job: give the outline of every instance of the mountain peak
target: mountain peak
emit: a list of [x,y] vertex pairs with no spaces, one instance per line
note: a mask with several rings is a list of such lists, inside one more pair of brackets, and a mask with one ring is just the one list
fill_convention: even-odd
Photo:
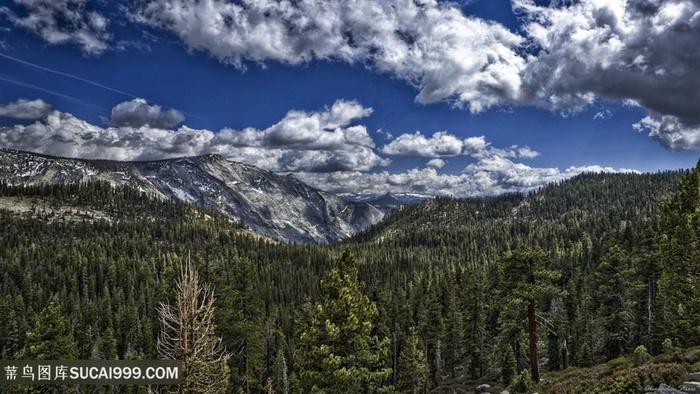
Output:
[[119,162],[95,160],[67,159],[10,150],[1,150],[5,154],[0,156],[0,179],[12,184],[69,183],[96,181],[107,181],[114,185],[125,185],[162,198],[171,198],[200,205],[242,222],[253,231],[277,240],[299,243],[325,243],[334,242],[350,236],[380,221],[385,214],[372,205],[359,202],[349,202],[333,194],[321,191],[306,184],[290,174],[281,176],[254,166],[229,161],[217,154],[152,161]]

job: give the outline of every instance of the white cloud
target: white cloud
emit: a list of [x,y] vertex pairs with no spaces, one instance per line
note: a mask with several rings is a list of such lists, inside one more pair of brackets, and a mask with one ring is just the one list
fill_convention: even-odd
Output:
[[40,119],[45,117],[51,112],[51,105],[40,99],[31,100],[23,99],[19,99],[15,101],[4,105],[0,105],[0,117],[6,117],[20,119]]
[[312,0],[286,1],[244,0],[237,3],[214,0],[189,1],[185,0],[139,0],[131,10],[131,17],[134,21],[168,30],[176,34],[189,49],[205,51],[221,61],[244,69],[246,62],[275,61],[295,65],[318,59],[328,59],[365,64],[373,70],[394,74],[419,89],[417,101],[424,103],[446,101],[478,111],[503,102],[519,100],[520,74],[526,62],[516,51],[523,39],[499,24],[465,16],[456,4],[434,0],[401,0],[374,2],[364,1],[360,3],[337,0],[320,2]]
[[537,157],[541,154],[527,146],[523,146],[525,147],[518,148],[517,151],[517,156],[521,158],[533,158]]
[[605,109],[596,113],[593,118],[593,120],[604,119],[610,118],[612,116],[612,112],[609,110]]
[[700,61],[697,50],[700,46],[700,3],[696,0],[670,0],[666,1],[646,0],[586,0],[559,3],[553,6],[536,6],[532,0],[514,0],[514,9],[527,19],[524,29],[531,43],[537,50],[522,73],[522,91],[521,102],[534,104],[563,111],[575,111],[601,98],[639,104],[654,113],[676,116],[686,124],[700,124],[700,80],[698,72]]
[[438,158],[441,157],[450,157],[460,155],[466,155],[477,158],[496,155],[513,158],[533,158],[539,156],[539,152],[536,151],[527,146],[521,147],[514,145],[506,149],[495,148],[486,140],[485,136],[469,137],[463,140],[453,135],[443,132],[437,132],[431,138],[427,138],[417,131],[413,134],[403,134],[382,148],[383,153],[391,155],[397,155]]
[[653,114],[644,118],[639,122],[633,125],[634,129],[640,132],[647,130],[649,131],[649,136],[669,149],[677,150],[700,149],[700,124],[694,125],[686,125],[680,119],[674,116]]
[[122,126],[138,128],[142,126],[148,126],[156,128],[170,128],[182,122],[185,118],[182,113],[174,109],[163,109],[157,105],[149,105],[145,99],[137,98],[132,100],[120,103],[111,110],[111,118],[106,120],[110,125],[122,127]]
[[[156,125],[173,124],[162,119],[162,111],[153,111],[153,107],[134,99],[126,104],[144,105],[152,112],[129,111],[122,103],[115,107],[117,113],[131,115],[136,121],[127,122],[120,118],[124,125],[105,127],[93,125],[70,114],[57,111],[50,112],[44,121],[24,126],[0,127],[0,146],[61,156],[97,159],[132,160],[149,160],[214,153],[218,153],[232,160],[255,165],[272,171],[366,171],[378,166],[386,166],[391,162],[375,154],[371,140],[363,126],[351,125],[352,120],[371,114],[371,109],[362,107],[357,103],[340,101],[318,112],[290,111],[283,120],[265,130],[247,129],[240,131],[225,129],[218,132],[195,129],[184,126],[171,130]],[[296,136],[294,126],[307,125],[299,130]],[[310,132],[316,139],[307,138]]]
[[374,148],[374,142],[363,125],[351,125],[355,121],[368,116],[372,113],[372,109],[364,107],[355,101],[338,100],[329,108],[325,108],[320,112],[289,111],[281,121],[263,131],[250,128],[241,130],[225,129],[218,135],[220,139],[236,146],[281,148],[311,150],[337,150],[356,147]]
[[436,132],[431,138],[427,138],[417,131],[413,134],[403,134],[398,137],[382,148],[382,152],[386,154],[395,155],[430,157],[456,156],[462,153],[463,142],[455,136],[444,132]]
[[446,165],[446,161],[441,159],[436,158],[431,160],[426,163],[426,167],[430,168],[439,169],[445,166]]
[[[177,35],[188,49],[205,52],[225,63],[244,68],[251,63],[272,61],[295,65],[321,59],[365,65],[373,71],[390,74],[409,83],[418,90],[416,101],[423,103],[446,101],[475,112],[502,104],[533,105],[565,113],[575,112],[601,99],[639,105],[660,116],[674,116],[687,127],[700,126],[700,78],[697,71],[700,67],[700,3],[696,0],[610,0],[553,1],[547,6],[539,6],[532,0],[513,0],[513,7],[524,23],[521,35],[510,31],[500,24],[464,15],[457,4],[435,0],[399,0],[364,2],[299,0],[293,1],[243,0],[237,2],[214,0],[137,0],[129,10],[132,20],[167,30]],[[600,112],[595,119],[608,116],[607,112]]]
[[107,50],[111,35],[107,30],[109,22],[105,16],[93,10],[87,9],[88,0],[14,0],[14,3],[22,8],[24,12],[19,13],[7,7],[0,7],[0,15],[5,15],[13,25],[27,29],[40,37],[49,44],[78,44],[86,54],[97,55]]
[[377,155],[365,128],[353,123],[371,113],[371,109],[350,101],[339,101],[316,112],[291,111],[279,122],[263,130],[248,128],[241,131],[226,129],[216,132],[182,126],[174,131],[145,124],[140,126],[102,127],[91,124],[68,113],[53,110],[42,120],[29,125],[18,125],[11,127],[0,127],[0,146],[61,156],[100,159],[129,160],[147,160],[217,153],[231,160],[255,165],[272,171],[293,172],[312,185],[334,192],[348,192],[381,195],[387,192],[454,196],[458,197],[500,194],[504,192],[525,191],[556,181],[566,179],[582,172],[619,170],[597,166],[573,167],[563,170],[556,168],[537,168],[513,161],[516,157],[525,158],[534,157],[537,153],[526,147],[512,146],[506,149],[495,148],[483,136],[469,138],[460,142],[460,149],[477,161],[466,166],[462,174],[438,174],[436,170],[445,166],[445,161],[437,157],[427,162],[426,168],[391,174],[387,171],[367,173],[377,167],[389,165],[390,161]]
[[555,167],[549,168],[537,168],[514,162],[507,158],[492,156],[478,161],[467,166],[462,174],[438,174],[434,168],[412,169],[395,175],[385,171],[373,173],[353,172],[338,172],[318,174],[301,173],[297,175],[306,182],[319,188],[337,193],[354,193],[368,195],[381,195],[388,192],[397,193],[412,193],[441,196],[464,197],[497,195],[508,192],[523,192],[533,190],[552,182],[568,179],[578,174],[592,172],[629,172],[629,170],[597,166],[570,167],[563,170]]
[[316,187],[338,193],[349,193],[369,195],[381,195],[388,192],[397,193],[414,193],[428,195],[463,197],[496,195],[508,192],[526,192],[553,182],[564,180],[585,172],[630,172],[634,170],[610,168],[595,165],[587,166],[570,167],[563,170],[555,167],[538,168],[512,161],[515,157],[530,158],[540,154],[527,147],[503,149],[492,147],[484,136],[465,139],[466,153],[475,158],[476,162],[467,165],[461,174],[438,174],[436,170],[444,165],[443,159],[430,160],[426,168],[420,169],[415,168],[401,173],[390,173],[386,171],[373,173],[351,172],[339,172],[319,174],[300,173],[300,178]]

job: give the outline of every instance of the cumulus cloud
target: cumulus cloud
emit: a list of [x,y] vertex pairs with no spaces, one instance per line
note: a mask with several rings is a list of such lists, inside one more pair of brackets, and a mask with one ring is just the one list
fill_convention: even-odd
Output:
[[446,161],[441,159],[437,159],[438,158],[430,160],[426,163],[426,167],[430,168],[439,169],[445,166],[446,165]]
[[417,101],[424,103],[446,101],[478,111],[503,102],[517,101],[521,84],[519,74],[525,66],[525,60],[515,51],[524,39],[499,24],[463,15],[457,4],[432,0],[403,0],[357,3],[338,0],[320,2],[312,0],[286,1],[243,0],[239,2],[204,0],[196,2],[185,0],[137,0],[130,11],[132,20],[167,30],[177,35],[189,49],[205,51],[223,62],[245,68],[247,62],[275,61],[295,65],[318,59],[339,60],[354,64],[366,64],[370,69],[395,75],[419,89]]
[[40,99],[31,100],[23,99],[19,99],[15,101],[4,105],[0,105],[0,117],[6,117],[20,119],[30,119],[32,120],[44,118],[51,112],[51,105]]
[[382,148],[382,152],[386,154],[395,155],[430,157],[456,156],[462,153],[463,142],[455,136],[444,132],[436,132],[431,138],[427,138],[417,131],[413,134],[403,134],[398,137]]
[[460,155],[468,155],[476,158],[483,157],[487,155],[498,155],[515,158],[533,158],[538,156],[539,152],[533,150],[527,146],[521,147],[514,145],[506,149],[495,148],[486,140],[485,136],[471,137],[462,140],[455,136],[444,132],[437,132],[431,138],[427,138],[418,131],[412,134],[403,134],[382,148],[383,153],[391,155],[396,155],[426,157],[438,158],[441,157],[448,157]]
[[438,174],[437,170],[445,164],[442,159],[432,159],[424,169],[414,168],[401,173],[390,173],[386,171],[372,173],[352,172],[339,172],[319,174],[300,173],[300,178],[316,187],[338,193],[348,193],[370,195],[381,195],[388,192],[397,193],[413,193],[427,195],[462,197],[497,195],[508,192],[526,192],[553,182],[564,180],[582,173],[595,172],[630,172],[634,170],[610,168],[596,165],[572,167],[561,169],[554,167],[534,167],[512,160],[518,157],[524,158],[535,157],[538,153],[526,147],[522,148],[513,147],[504,149],[494,147],[482,136],[466,139],[471,150],[465,149],[476,161],[466,166],[461,174]]
[[108,31],[109,21],[105,16],[96,11],[88,9],[87,4],[89,0],[13,0],[17,7],[21,8],[23,12],[16,11],[6,6],[0,7],[0,15],[5,15],[13,25],[26,29],[39,36],[49,44],[75,44],[81,47],[84,53],[91,55],[97,55],[107,51],[111,35]]
[[553,182],[564,180],[585,172],[629,172],[633,170],[619,169],[594,165],[588,166],[570,167],[563,170],[555,167],[534,167],[511,160],[518,155],[525,158],[534,154],[529,148],[523,149],[525,153],[518,153],[516,148],[503,149],[495,148],[483,137],[473,137],[467,140],[472,148],[471,155],[477,161],[466,166],[461,174],[438,174],[436,170],[446,163],[440,159],[432,159],[423,170],[416,168],[397,174],[393,174],[386,171],[371,173],[364,173],[356,171],[319,174],[302,173],[298,175],[305,181],[319,188],[337,193],[346,193],[370,195],[381,195],[388,192],[397,193],[411,193],[427,195],[459,197],[489,196],[510,192],[526,192]]
[[138,128],[144,126],[148,126],[156,128],[170,128],[182,122],[185,118],[182,113],[174,109],[163,109],[157,105],[149,105],[145,99],[137,98],[132,100],[120,103],[111,110],[111,117],[106,121],[111,125],[121,127],[133,127]]
[[484,136],[480,136],[476,137],[470,137],[464,140],[465,153],[471,156],[477,156],[484,152],[489,144],[486,140]]
[[319,2],[312,0],[284,1],[245,0],[234,2],[216,0],[136,0],[129,12],[133,21],[167,30],[177,35],[188,49],[205,52],[225,63],[245,68],[248,63],[274,61],[297,66],[320,58],[366,65],[370,70],[392,74],[418,89],[416,100],[421,103],[448,102],[475,112],[503,104],[532,105],[566,113],[577,111],[601,99],[633,103],[661,116],[674,116],[688,129],[696,129],[700,123],[700,52],[700,3],[696,0],[600,0],[554,1],[547,6],[538,5],[532,0],[513,0],[513,9],[524,23],[520,34],[510,31],[500,24],[464,15],[455,3],[432,0],[399,0],[357,3],[338,0]]
[[[687,130],[696,130],[700,123],[700,37],[700,3],[696,0],[616,0],[612,1],[584,0],[551,7],[536,6],[532,0],[514,0],[514,6],[527,20],[524,29],[532,45],[537,49],[522,73],[521,97],[522,103],[531,103],[559,110],[574,111],[593,102],[599,97],[635,103],[661,116],[672,117]],[[692,143],[692,139],[678,138],[677,127],[658,127],[652,136],[669,147],[688,148],[685,142]],[[653,114],[650,119],[659,117]]]
[[527,191],[554,181],[566,179],[582,172],[621,171],[616,169],[596,166],[566,168],[537,168],[513,161],[518,158],[534,157],[538,154],[527,147],[512,146],[504,149],[495,147],[483,137],[472,137],[460,141],[460,151],[476,160],[465,167],[461,174],[438,174],[437,170],[446,164],[440,157],[429,160],[424,169],[413,169],[400,173],[381,172],[369,173],[372,169],[388,165],[390,161],[377,155],[366,129],[355,122],[371,114],[371,108],[365,108],[356,102],[339,100],[333,105],[314,112],[290,111],[278,122],[265,129],[248,128],[241,130],[226,129],[216,132],[182,126],[175,130],[156,127],[147,123],[140,126],[96,126],[65,112],[51,111],[44,119],[31,124],[0,128],[0,146],[61,156],[122,160],[148,160],[217,153],[231,160],[255,165],[272,171],[296,173],[302,179],[319,188],[335,192],[349,192],[380,195],[387,192],[453,196],[458,197],[498,194],[511,191]]
[[[373,144],[364,127],[351,124],[354,120],[368,115],[372,111],[354,102],[339,101],[329,108],[314,112],[291,111],[278,123],[264,130],[248,128],[241,131],[226,129],[216,132],[182,126],[175,130],[159,127],[170,123],[157,116],[135,116],[133,111],[124,110],[123,103],[116,106],[112,119],[114,124],[115,112],[133,115],[119,126],[99,127],[61,111],[51,111],[45,120],[28,125],[18,125],[11,127],[0,127],[0,146],[61,156],[100,159],[129,160],[148,160],[216,153],[232,160],[255,165],[273,171],[303,171],[312,172],[335,171],[366,171],[378,166],[387,166],[391,161],[380,157],[373,151]],[[146,105],[147,109],[153,110],[153,106],[134,100],[126,104]],[[300,127],[296,136],[294,126]],[[316,139],[307,138],[310,132]]]
[[654,114],[644,118],[639,122],[632,125],[638,132],[649,131],[649,136],[657,141],[667,148],[675,150],[700,149],[700,124],[694,125],[685,125],[679,118],[669,115],[664,115]]
[[555,167],[547,168],[537,168],[514,162],[507,158],[492,156],[467,166],[461,174],[438,174],[435,168],[411,169],[395,175],[386,171],[373,173],[353,172],[339,172],[318,174],[302,173],[297,175],[304,181],[319,188],[338,193],[349,193],[379,196],[388,192],[458,197],[467,197],[496,195],[508,192],[523,192],[533,190],[548,183],[567,179],[582,173],[597,172],[629,172],[629,170],[597,166],[570,167],[563,170]]
[[527,146],[523,146],[525,147],[518,148],[517,151],[517,156],[521,158],[533,158],[537,157],[541,154]]
[[363,125],[350,125],[355,121],[368,116],[372,113],[372,109],[364,107],[355,101],[338,100],[329,108],[325,108],[320,112],[289,111],[281,121],[262,131],[251,128],[242,130],[224,129],[220,134],[220,138],[236,146],[282,148],[312,150],[334,150],[345,149],[349,147],[359,147],[374,148],[374,142]]

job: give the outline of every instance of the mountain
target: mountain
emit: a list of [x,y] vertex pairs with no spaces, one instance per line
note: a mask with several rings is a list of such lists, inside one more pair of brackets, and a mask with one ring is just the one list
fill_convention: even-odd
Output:
[[389,210],[402,205],[415,205],[420,203],[424,200],[433,197],[425,195],[412,193],[396,193],[388,192],[380,196],[372,195],[344,194],[341,196],[351,201],[367,203],[384,210]]
[[[358,242],[392,241],[405,245],[423,244],[431,246],[450,243],[444,240],[458,237],[486,239],[488,233],[485,229],[499,228],[513,234],[525,231],[541,232],[544,228],[562,226],[568,227],[571,233],[579,235],[584,232],[600,235],[614,223],[634,222],[645,216],[656,216],[656,210],[662,199],[675,188],[682,173],[669,171],[659,173],[583,174],[562,182],[551,184],[527,194],[519,193],[498,196],[457,199],[442,197],[427,199],[416,205],[403,205],[392,211],[383,221],[348,240]],[[494,235],[494,243],[502,242],[502,235]]]
[[12,185],[20,184],[31,185],[46,183],[74,183],[90,181],[106,181],[114,185],[125,185],[160,198],[172,198],[200,205],[239,221],[257,233],[281,241],[299,243],[329,243],[348,237],[382,220],[384,213],[370,204],[347,201],[340,197],[311,187],[291,175],[281,176],[254,166],[229,161],[218,155],[209,155],[153,161],[127,162],[62,158],[12,150],[0,150],[0,180]]

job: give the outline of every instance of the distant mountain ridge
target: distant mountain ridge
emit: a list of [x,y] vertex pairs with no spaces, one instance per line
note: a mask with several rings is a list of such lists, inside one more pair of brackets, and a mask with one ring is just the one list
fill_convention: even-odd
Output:
[[340,195],[343,197],[351,201],[368,203],[378,207],[388,207],[390,208],[402,205],[415,205],[420,203],[426,199],[433,198],[431,196],[413,193],[398,193],[388,192],[380,196],[372,195],[361,195],[349,193]]
[[[556,223],[565,223],[573,229],[581,228],[583,223],[601,217],[612,224],[636,220],[645,215],[655,217],[657,208],[664,197],[675,189],[684,170],[652,173],[600,173],[582,174],[567,180],[549,184],[535,191],[527,193],[516,193],[485,197],[459,198],[438,197],[424,200],[418,204],[405,204],[389,213],[382,222],[353,237],[349,242],[385,241],[390,240],[408,245],[424,243],[432,245],[440,243],[458,234],[466,238],[483,236],[483,227],[510,225],[519,231],[532,226],[539,228]],[[595,225],[601,229],[605,226]],[[472,235],[466,236],[470,230]]]
[[216,154],[152,161],[128,162],[63,158],[13,150],[0,149],[0,179],[10,184],[71,183],[102,180],[117,185],[126,185],[161,198],[172,198],[197,204],[238,220],[257,233],[280,241],[300,243],[327,243],[344,239],[377,223],[384,217],[384,213],[370,204],[358,202],[350,202],[338,196],[313,188],[291,175],[281,176],[254,166],[229,161]]

